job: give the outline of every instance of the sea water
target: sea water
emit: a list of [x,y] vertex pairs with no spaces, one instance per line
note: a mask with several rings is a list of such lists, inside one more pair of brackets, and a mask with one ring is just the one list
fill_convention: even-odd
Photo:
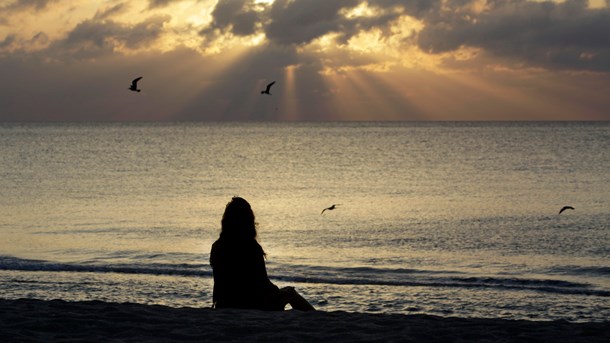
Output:
[[[279,286],[294,285],[318,310],[399,313],[422,313],[446,316],[547,320],[594,321],[610,319],[610,122],[497,123],[210,123],[0,124],[0,297],[129,302],[175,306],[210,307],[213,281],[209,260],[210,246],[219,235],[221,214],[232,196],[242,196],[252,204],[258,225],[258,238],[266,252],[269,277]],[[565,204],[576,208],[558,213]],[[334,203],[337,209],[320,212]]]

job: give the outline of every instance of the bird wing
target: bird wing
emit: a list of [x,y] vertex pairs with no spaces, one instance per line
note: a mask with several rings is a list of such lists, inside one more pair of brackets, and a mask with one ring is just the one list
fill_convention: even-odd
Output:
[[270,83],[269,83],[266,88],[266,91],[269,91],[271,87],[275,84],[275,81],[274,81]]
[[322,210],[321,214],[323,214],[327,209],[326,208]]
[[564,211],[568,209],[574,209],[573,207],[569,206],[565,206],[559,211],[559,215],[560,214]]
[[132,85],[135,86],[136,86],[138,81],[142,79],[144,77],[138,77],[132,81]]

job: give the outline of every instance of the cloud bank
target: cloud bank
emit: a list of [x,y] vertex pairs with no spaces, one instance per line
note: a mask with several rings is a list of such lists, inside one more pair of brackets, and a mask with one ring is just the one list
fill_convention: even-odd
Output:
[[[458,119],[503,119],[509,111],[524,113],[506,119],[543,119],[551,110],[562,112],[555,119],[570,119],[569,110],[587,118],[609,120],[610,103],[590,91],[609,91],[610,55],[610,7],[607,2],[579,0],[553,1],[514,0],[336,0],[277,0],[273,1],[243,0],[169,0],[101,1],[94,7],[65,0],[15,0],[0,6],[0,71],[16,80],[12,85],[2,84],[1,120],[43,120],[45,116],[37,113],[49,108],[56,109],[52,119],[74,119],[89,111],[87,118],[94,120],[129,118],[136,120],[158,119],[179,120],[274,120],[394,119],[399,120],[448,118],[433,111],[446,111],[433,97],[460,96],[466,84],[481,95],[462,102],[454,112]],[[95,95],[73,88],[83,86],[79,79],[105,78],[111,88],[139,73],[145,74],[144,84],[156,84],[155,75],[173,87],[167,96],[158,93],[150,111],[166,113],[133,115],[135,108],[124,109],[95,100],[125,95],[106,88],[97,88]],[[256,96],[260,86],[272,79],[277,81],[277,96],[266,102]],[[533,83],[543,99],[552,99],[555,95],[560,106],[545,105],[518,90]],[[581,88],[556,89],[557,82],[568,82]],[[568,105],[565,94],[582,96]],[[354,116],[336,114],[348,109]],[[92,105],[98,106],[100,110],[86,111]],[[73,94],[79,94],[80,100],[71,99]],[[172,73],[179,77],[170,81]],[[488,101],[490,94],[496,102]]]

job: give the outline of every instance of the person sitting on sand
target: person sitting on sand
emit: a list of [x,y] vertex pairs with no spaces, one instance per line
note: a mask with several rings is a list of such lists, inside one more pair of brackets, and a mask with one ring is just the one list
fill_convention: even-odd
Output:
[[214,280],[213,297],[213,308],[234,308],[284,311],[286,304],[290,304],[293,309],[307,311],[315,309],[292,287],[285,287],[280,289],[269,280],[267,273],[264,259],[266,254],[256,239],[257,232],[256,228],[255,217],[250,205],[244,198],[234,197],[227,205],[221,221],[221,231],[219,239],[212,246],[210,257]]

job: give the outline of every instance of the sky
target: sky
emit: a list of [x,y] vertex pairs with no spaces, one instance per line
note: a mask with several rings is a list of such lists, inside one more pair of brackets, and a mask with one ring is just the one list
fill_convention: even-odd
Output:
[[[93,0],[0,0],[0,121],[375,121],[460,120],[610,120],[610,0],[577,0],[555,1],[523,0]],[[140,92],[128,91],[131,80],[141,75]],[[270,81],[276,81],[269,96],[260,93]]]

